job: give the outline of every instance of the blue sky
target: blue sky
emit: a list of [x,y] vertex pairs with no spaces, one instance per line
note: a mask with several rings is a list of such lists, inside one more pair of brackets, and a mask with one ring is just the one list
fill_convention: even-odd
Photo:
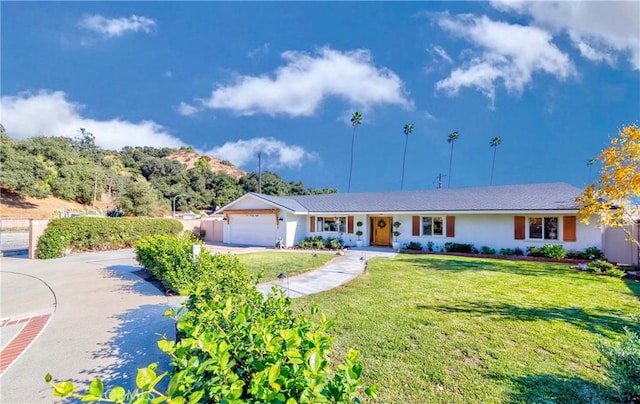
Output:
[[57,3],[1,2],[1,120],[11,137],[22,138],[38,135],[74,137],[81,126],[94,134],[99,145],[116,150],[126,145],[175,146],[187,145],[233,162],[247,171],[256,171],[258,150],[263,152],[265,165],[289,180],[302,180],[308,187],[333,187],[347,191],[352,130],[349,119],[355,110],[365,117],[355,133],[352,191],[399,190],[406,123],[415,125],[408,141],[404,189],[434,188],[437,174],[448,175],[450,151],[447,135],[457,130],[451,176],[443,179],[453,187],[489,185],[493,152],[488,142],[497,135],[503,139],[497,150],[493,184],[507,184],[564,181],[580,187],[594,179],[599,167],[586,165],[607,143],[621,125],[638,121],[640,110],[640,2],[495,2],[353,2],[349,3],[291,2],[238,3],[234,2],[61,2]]

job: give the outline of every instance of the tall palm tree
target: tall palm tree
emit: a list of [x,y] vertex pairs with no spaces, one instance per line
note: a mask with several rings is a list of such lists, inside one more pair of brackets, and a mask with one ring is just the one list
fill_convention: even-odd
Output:
[[501,137],[496,136],[491,140],[490,145],[494,149],[493,154],[492,166],[491,170],[490,185],[492,185],[493,176],[494,172],[495,160],[497,147],[501,144],[502,140]]
[[348,188],[348,192],[350,192],[351,181],[352,177],[353,160],[354,154],[354,148],[355,132],[357,127],[361,124],[362,120],[362,116],[358,111],[354,112],[351,118],[351,122],[353,127],[352,137],[351,154],[351,158],[349,178]]
[[402,174],[401,181],[401,190],[403,189],[403,185],[405,169],[406,154],[409,135],[410,134],[412,133],[413,129],[413,124],[406,124],[404,127],[405,140],[405,144],[403,158]]
[[448,188],[450,188],[451,176],[452,160],[454,143],[459,137],[459,135],[457,131],[453,131],[455,132],[450,133],[447,140],[451,145],[450,160],[449,168],[448,181]]

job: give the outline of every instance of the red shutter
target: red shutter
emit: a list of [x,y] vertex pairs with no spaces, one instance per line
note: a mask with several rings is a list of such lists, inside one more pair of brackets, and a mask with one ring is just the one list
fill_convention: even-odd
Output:
[[352,216],[348,216],[347,219],[347,233],[352,234],[354,233],[354,217]]
[[449,238],[455,237],[455,216],[446,216],[446,237],[451,237]]
[[420,236],[420,217],[418,216],[413,216],[412,219],[412,235],[415,236]]
[[575,242],[577,240],[576,227],[576,216],[563,216],[563,241],[571,242]]
[[514,239],[519,240],[524,240],[525,238],[525,216],[514,216]]
[[316,226],[315,216],[310,216],[310,231],[311,233],[315,232],[315,224]]

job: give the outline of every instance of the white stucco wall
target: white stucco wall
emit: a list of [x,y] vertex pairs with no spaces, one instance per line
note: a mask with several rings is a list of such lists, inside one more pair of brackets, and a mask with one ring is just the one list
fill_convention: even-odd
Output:
[[[536,239],[514,240],[514,214],[455,214],[455,237],[449,238],[444,236],[412,236],[412,215],[394,216],[394,220],[402,223],[398,231],[402,233],[398,238],[399,243],[407,243],[411,241],[420,242],[425,248],[428,241],[433,241],[434,245],[442,247],[446,242],[467,243],[473,244],[478,249],[484,245],[495,249],[520,247],[525,251],[527,246],[541,246],[548,243],[553,244],[562,244],[566,250],[580,250],[593,246],[602,248],[602,240],[601,231],[593,225],[588,226],[578,221],[576,225],[576,242],[563,242],[563,230],[562,215],[546,213],[533,213],[525,216],[559,216],[559,231],[558,240],[542,240]],[[445,213],[433,215],[447,217]],[[446,235],[446,222],[444,232]]]
[[284,227],[286,228],[286,237],[282,239],[285,240],[285,244],[288,248],[297,244],[306,237],[308,230],[308,223],[309,221],[308,216],[302,215],[298,215],[287,213],[285,217],[286,219],[286,223]]

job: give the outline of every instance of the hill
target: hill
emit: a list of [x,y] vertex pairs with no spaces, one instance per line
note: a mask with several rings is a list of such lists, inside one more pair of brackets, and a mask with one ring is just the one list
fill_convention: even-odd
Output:
[[246,175],[246,172],[236,167],[231,163],[213,156],[199,154],[199,153],[192,151],[181,149],[165,157],[170,160],[176,161],[186,165],[188,170],[189,169],[193,168],[198,160],[204,157],[208,162],[210,169],[213,173],[224,173],[238,179]]
[[[0,195],[0,218],[21,218],[44,219],[51,219],[59,216],[59,212],[65,211],[70,212],[82,212],[91,208],[90,206],[86,206],[76,202],[63,200],[52,196],[43,198],[25,197],[20,197],[14,194],[3,192]],[[104,210],[107,206],[102,202],[98,202],[97,207]]]

